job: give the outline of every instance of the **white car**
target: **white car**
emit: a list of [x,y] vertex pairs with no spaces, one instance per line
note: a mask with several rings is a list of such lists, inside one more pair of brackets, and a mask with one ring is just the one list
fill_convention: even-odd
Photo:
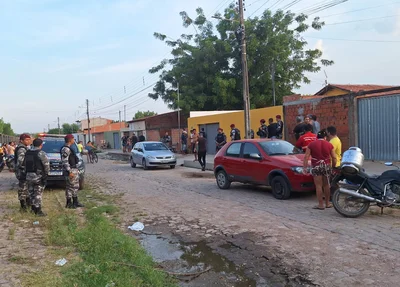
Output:
[[145,170],[150,167],[169,166],[172,170],[176,165],[176,157],[174,153],[162,142],[150,141],[136,143],[131,152],[130,161],[131,167],[134,168],[138,165],[142,165]]

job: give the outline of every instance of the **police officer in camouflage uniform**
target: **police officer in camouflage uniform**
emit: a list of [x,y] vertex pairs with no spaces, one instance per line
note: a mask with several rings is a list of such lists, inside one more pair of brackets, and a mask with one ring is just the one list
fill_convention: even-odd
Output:
[[268,128],[266,124],[264,123],[266,122],[265,119],[261,119],[260,122],[260,126],[258,131],[257,134],[260,138],[268,138]]
[[20,134],[20,142],[15,150],[15,175],[19,182],[18,194],[18,198],[20,202],[21,206],[21,211],[26,211],[31,202],[31,196],[28,191],[28,187],[26,179],[25,166],[25,155],[31,143],[31,139],[30,135],[26,134]]
[[77,194],[79,189],[79,171],[77,166],[79,159],[71,147],[75,142],[75,140],[72,134],[65,135],[65,144],[61,151],[61,155],[63,167],[67,174],[66,179],[66,208],[71,208],[75,209],[79,207],[84,207],[84,205],[80,204],[78,200]]
[[32,210],[36,215],[41,216],[47,216],[42,210],[42,194],[45,188],[47,181],[47,177],[50,170],[49,162],[45,152],[41,150],[43,145],[43,140],[36,138],[38,139],[33,140],[33,148],[27,151],[25,155],[25,162],[26,178],[28,185],[29,189],[33,191],[32,198],[31,206]]

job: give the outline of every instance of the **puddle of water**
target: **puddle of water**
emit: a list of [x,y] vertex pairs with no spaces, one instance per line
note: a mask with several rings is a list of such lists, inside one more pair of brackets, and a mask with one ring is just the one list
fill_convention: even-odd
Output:
[[233,263],[222,256],[213,252],[211,248],[207,246],[206,242],[202,241],[193,243],[186,243],[163,237],[152,235],[144,235],[141,240],[141,244],[154,259],[157,262],[167,266],[169,271],[181,273],[187,273],[198,272],[210,267],[212,271],[217,273],[232,284],[231,286],[242,287],[251,287],[256,286],[256,281],[247,277],[245,274],[243,269],[238,267]]

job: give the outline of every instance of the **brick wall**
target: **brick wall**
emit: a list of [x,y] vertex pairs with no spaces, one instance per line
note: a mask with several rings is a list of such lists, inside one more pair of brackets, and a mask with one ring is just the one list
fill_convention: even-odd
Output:
[[159,141],[160,139],[160,134],[158,129],[156,130],[146,130],[146,141]]
[[296,124],[296,116],[304,116],[308,114],[313,114],[317,116],[317,120],[320,124],[322,129],[332,125],[337,128],[338,136],[342,142],[342,147],[343,151],[347,150],[349,146],[354,145],[355,136],[354,125],[355,127],[354,110],[354,101],[352,97],[348,95],[342,96],[320,97],[305,97],[303,98],[298,95],[292,95],[284,98],[284,103],[285,133],[287,140],[294,143],[295,139],[293,134],[293,130]]
[[[174,128],[178,128],[179,124],[178,123],[178,112],[176,111],[177,112],[172,112],[146,118],[145,120],[146,130],[162,129],[166,130],[170,130]],[[190,116],[182,112],[180,114],[180,124],[181,128],[187,127],[187,118]]]

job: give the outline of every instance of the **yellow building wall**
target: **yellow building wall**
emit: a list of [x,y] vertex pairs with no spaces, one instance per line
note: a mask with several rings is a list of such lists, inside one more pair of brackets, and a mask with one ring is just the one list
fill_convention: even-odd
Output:
[[[245,137],[244,116],[243,110],[238,112],[227,113],[221,114],[204,116],[200,117],[188,118],[188,127],[189,131],[194,128],[199,132],[199,126],[205,124],[212,124],[219,123],[219,127],[223,129],[228,139],[231,128],[230,129],[230,125],[233,124],[240,130],[242,139]],[[257,138],[256,134],[260,125],[260,120],[265,119],[268,125],[268,118],[273,118],[274,122],[276,122],[276,116],[280,114],[284,122],[283,110],[283,106],[277,106],[271,107],[258,109],[254,109],[250,111],[250,117],[251,129],[253,129],[255,134],[255,138]]]
[[326,96],[336,96],[348,94],[348,92],[337,88],[333,88],[335,89],[330,90],[322,95]]

